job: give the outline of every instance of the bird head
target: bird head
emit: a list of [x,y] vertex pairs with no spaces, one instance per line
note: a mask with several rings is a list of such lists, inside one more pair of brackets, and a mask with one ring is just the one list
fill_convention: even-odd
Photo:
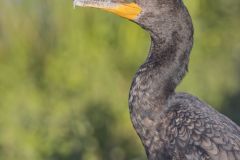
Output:
[[102,9],[106,11],[111,12],[117,15],[125,18],[135,22],[141,26],[145,28],[149,28],[150,30],[151,26],[150,25],[165,13],[169,10],[173,10],[176,9],[176,4],[182,0],[74,0],[74,6],[86,7],[90,7]]
[[127,19],[132,21],[136,23],[146,30],[150,32],[151,36],[153,37],[159,34],[163,33],[163,30],[173,29],[177,26],[173,24],[175,24],[181,20],[183,16],[179,16],[180,10],[185,12],[186,10],[181,0],[74,0],[74,6],[98,8],[115,14],[119,16]]

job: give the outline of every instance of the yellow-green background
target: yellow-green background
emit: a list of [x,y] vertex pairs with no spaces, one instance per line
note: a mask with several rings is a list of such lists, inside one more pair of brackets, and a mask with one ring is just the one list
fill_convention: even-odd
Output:
[[[142,146],[131,125],[128,110],[128,92],[133,75],[146,56],[149,46],[149,35],[135,24],[111,14],[99,10],[80,8],[73,9],[71,0],[0,0],[0,160],[141,160],[146,159]],[[231,117],[235,122],[240,123],[240,0],[185,0],[192,16],[195,28],[195,42],[189,67],[190,71],[178,90],[190,92]]]

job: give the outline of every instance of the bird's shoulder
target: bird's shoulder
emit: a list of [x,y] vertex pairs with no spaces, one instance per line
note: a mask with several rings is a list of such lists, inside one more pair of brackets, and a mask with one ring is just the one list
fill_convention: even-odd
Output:
[[[208,159],[208,157],[215,160],[235,160],[240,159],[240,130],[238,126],[233,122],[225,116],[218,112],[208,105],[197,98],[191,95],[184,93],[178,93],[171,98],[169,102],[169,107],[165,115],[168,120],[168,124],[166,127],[166,135],[169,135],[168,141],[169,147],[174,147],[176,151],[184,150],[186,156],[193,157],[197,155],[206,157],[202,159]],[[198,154],[195,152],[199,152]]]

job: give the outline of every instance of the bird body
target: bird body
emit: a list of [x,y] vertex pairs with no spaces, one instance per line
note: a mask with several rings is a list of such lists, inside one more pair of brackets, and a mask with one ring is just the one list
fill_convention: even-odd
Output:
[[[197,98],[187,93],[176,93],[175,88],[180,83],[188,69],[189,56],[193,45],[193,27],[191,18],[186,8],[181,0],[135,0],[140,9],[134,8],[134,14],[140,12],[137,16],[132,15],[130,16],[123,15],[131,13],[124,10],[119,14],[119,9],[116,14],[126,17],[136,17],[131,20],[138,24],[144,29],[149,32],[151,39],[151,47],[146,60],[140,67],[133,79],[129,95],[129,105],[132,123],[144,146],[149,160],[240,160],[240,127],[238,126],[228,118]],[[117,1],[123,7],[122,0],[114,0],[114,5]],[[114,13],[114,8],[110,11]]]
[[225,116],[219,113],[211,107],[197,98],[186,93],[175,93],[170,96],[168,102],[168,107],[159,112],[156,108],[152,113],[142,111],[140,116],[138,110],[136,113],[135,108],[131,108],[132,119],[134,126],[142,141],[145,147],[149,160],[236,160],[240,159],[240,129],[238,126]]

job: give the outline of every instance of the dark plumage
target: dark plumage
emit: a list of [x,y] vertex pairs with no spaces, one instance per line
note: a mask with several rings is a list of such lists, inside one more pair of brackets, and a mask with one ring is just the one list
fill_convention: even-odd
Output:
[[232,121],[192,95],[185,93],[177,93],[174,91],[176,87],[183,78],[188,67],[189,56],[193,42],[193,28],[191,19],[182,1],[178,0],[156,0],[146,1],[142,0],[137,2],[143,7],[147,7],[135,21],[141,26],[150,32],[152,43],[149,55],[144,63],[135,75],[131,88],[129,98],[129,103],[132,122],[144,146],[149,160],[240,160],[240,128]]
[[[149,160],[240,160],[240,127],[223,115],[214,110],[213,108],[191,95],[186,93],[176,93],[175,89],[184,76],[188,68],[189,56],[193,43],[193,28],[191,18],[186,8],[181,0],[136,0],[136,4],[140,6],[142,10],[140,14],[133,21],[138,24],[150,33],[152,43],[149,54],[144,64],[140,67],[135,76],[132,83],[129,96],[129,104],[132,122],[144,146]],[[115,0],[115,2],[122,1],[120,0]]]

